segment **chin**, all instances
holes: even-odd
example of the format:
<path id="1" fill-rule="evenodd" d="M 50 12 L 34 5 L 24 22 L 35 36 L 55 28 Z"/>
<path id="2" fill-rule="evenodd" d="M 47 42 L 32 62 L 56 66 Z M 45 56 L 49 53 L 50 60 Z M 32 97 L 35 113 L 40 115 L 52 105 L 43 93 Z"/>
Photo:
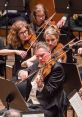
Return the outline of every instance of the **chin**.
<path id="1" fill-rule="evenodd" d="M 40 62 L 41 65 L 44 65 L 46 63 L 44 62 Z"/>
<path id="2" fill-rule="evenodd" d="M 24 41 L 28 41 L 30 39 L 24 39 Z"/>

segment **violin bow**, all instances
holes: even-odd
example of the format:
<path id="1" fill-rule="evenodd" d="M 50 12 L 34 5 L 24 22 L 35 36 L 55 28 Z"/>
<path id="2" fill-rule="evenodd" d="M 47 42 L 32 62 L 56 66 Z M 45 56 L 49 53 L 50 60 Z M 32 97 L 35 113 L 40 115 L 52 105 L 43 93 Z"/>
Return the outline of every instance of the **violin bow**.
<path id="1" fill-rule="evenodd" d="M 50 18 L 46 20 L 45 24 L 47 27 L 48 24 L 56 14 L 56 13 L 57 12 L 53 13 L 53 15 L 49 17 Z M 43 29 L 44 24 L 43 24 L 37 29 L 36 34 L 42 27 Z M 45 28 L 46 28 L 46 27 L 45 26 Z"/>
<path id="2" fill-rule="evenodd" d="M 47 21 L 45 26 L 44 27 L 40 32 L 36 38 L 37 39 L 32 42 L 34 43 L 32 43 L 27 51 L 28 52 L 36 41 L 44 30 L 53 17 L 56 15 L 56 11 Z"/>
<path id="3" fill-rule="evenodd" d="M 64 46 L 61 48 L 57 50 L 56 49 L 54 54 L 58 54 L 56 53 L 60 52 L 71 43 L 77 38 L 75 38 L 69 42 Z"/>
<path id="4" fill-rule="evenodd" d="M 56 54 L 62 50 L 67 46 L 73 42 L 76 38 L 75 38 L 69 42 L 62 48 L 57 50 L 55 53 Z M 58 56 L 57 56 L 55 61 L 59 58 L 63 56 L 65 53 L 69 51 L 70 50 L 67 50 L 61 54 Z M 75 45 L 80 42 L 82 42 L 82 40 L 80 40 L 76 42 L 71 45 L 71 46 Z"/>

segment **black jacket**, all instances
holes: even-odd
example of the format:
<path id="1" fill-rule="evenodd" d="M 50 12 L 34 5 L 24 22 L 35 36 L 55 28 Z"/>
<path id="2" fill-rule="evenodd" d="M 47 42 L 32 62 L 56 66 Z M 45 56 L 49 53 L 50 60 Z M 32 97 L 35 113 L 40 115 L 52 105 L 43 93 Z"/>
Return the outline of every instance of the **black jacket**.
<path id="1" fill-rule="evenodd" d="M 65 76 L 64 75 L 64 71 L 62 67 L 59 63 L 56 63 L 52 68 L 51 73 L 46 76 L 44 82 L 44 87 L 42 91 L 41 92 L 37 91 L 37 95 L 36 95 L 38 99 L 40 102 L 41 109 L 44 111 L 45 117 L 63 117 L 63 113 L 66 105 L 66 95 L 63 89 L 63 85 Z M 25 69 L 30 73 L 34 73 L 32 72 L 38 69 L 38 65 L 37 63 L 35 64 L 31 67 L 29 69 Z M 27 89 L 27 93 L 29 94 L 31 90 L 31 83 L 30 83 L 33 77 L 30 77 L 27 82 L 29 82 L 25 84 L 28 84 Z M 24 87 L 26 85 L 23 85 L 23 89 Z M 22 92 L 24 93 L 23 90 Z"/>

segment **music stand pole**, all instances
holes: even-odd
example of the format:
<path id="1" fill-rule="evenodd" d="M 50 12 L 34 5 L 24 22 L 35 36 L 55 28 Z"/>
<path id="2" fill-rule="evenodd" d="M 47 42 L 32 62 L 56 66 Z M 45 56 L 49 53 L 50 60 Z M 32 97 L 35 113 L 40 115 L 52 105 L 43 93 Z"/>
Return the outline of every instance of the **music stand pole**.
<path id="1" fill-rule="evenodd" d="M 71 30 L 70 23 L 71 11 L 71 0 L 68 0 L 66 10 L 67 8 L 68 15 L 67 19 L 68 23 L 68 35 L 67 39 L 69 40 L 70 38 L 70 34 Z"/>
<path id="2" fill-rule="evenodd" d="M 7 98 L 6 96 L 6 100 L 7 108 L 6 106 L 7 110 L 9 110 L 10 106 L 10 104 L 14 99 L 14 97 L 15 99 L 14 94 L 10 94 L 12 93 L 8 94 Z"/>
<path id="3" fill-rule="evenodd" d="M 7 40 L 8 28 L 8 0 L 6 0 L 5 4 L 6 16 L 6 20 L 5 18 L 6 22 L 6 46 L 7 44 Z"/>

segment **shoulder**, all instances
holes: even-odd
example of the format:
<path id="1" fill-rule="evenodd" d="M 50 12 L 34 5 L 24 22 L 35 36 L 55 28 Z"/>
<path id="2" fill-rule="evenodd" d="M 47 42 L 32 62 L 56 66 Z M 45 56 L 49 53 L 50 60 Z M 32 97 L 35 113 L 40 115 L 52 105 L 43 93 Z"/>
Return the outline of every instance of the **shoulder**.
<path id="1" fill-rule="evenodd" d="M 56 71 L 62 71 L 60 72 L 64 73 L 64 70 L 62 64 L 57 62 L 53 67 L 53 71 L 55 72 Z"/>
<path id="2" fill-rule="evenodd" d="M 55 63 L 54 68 L 59 67 L 63 68 L 62 64 L 58 62 L 56 62 L 56 65 Z"/>

